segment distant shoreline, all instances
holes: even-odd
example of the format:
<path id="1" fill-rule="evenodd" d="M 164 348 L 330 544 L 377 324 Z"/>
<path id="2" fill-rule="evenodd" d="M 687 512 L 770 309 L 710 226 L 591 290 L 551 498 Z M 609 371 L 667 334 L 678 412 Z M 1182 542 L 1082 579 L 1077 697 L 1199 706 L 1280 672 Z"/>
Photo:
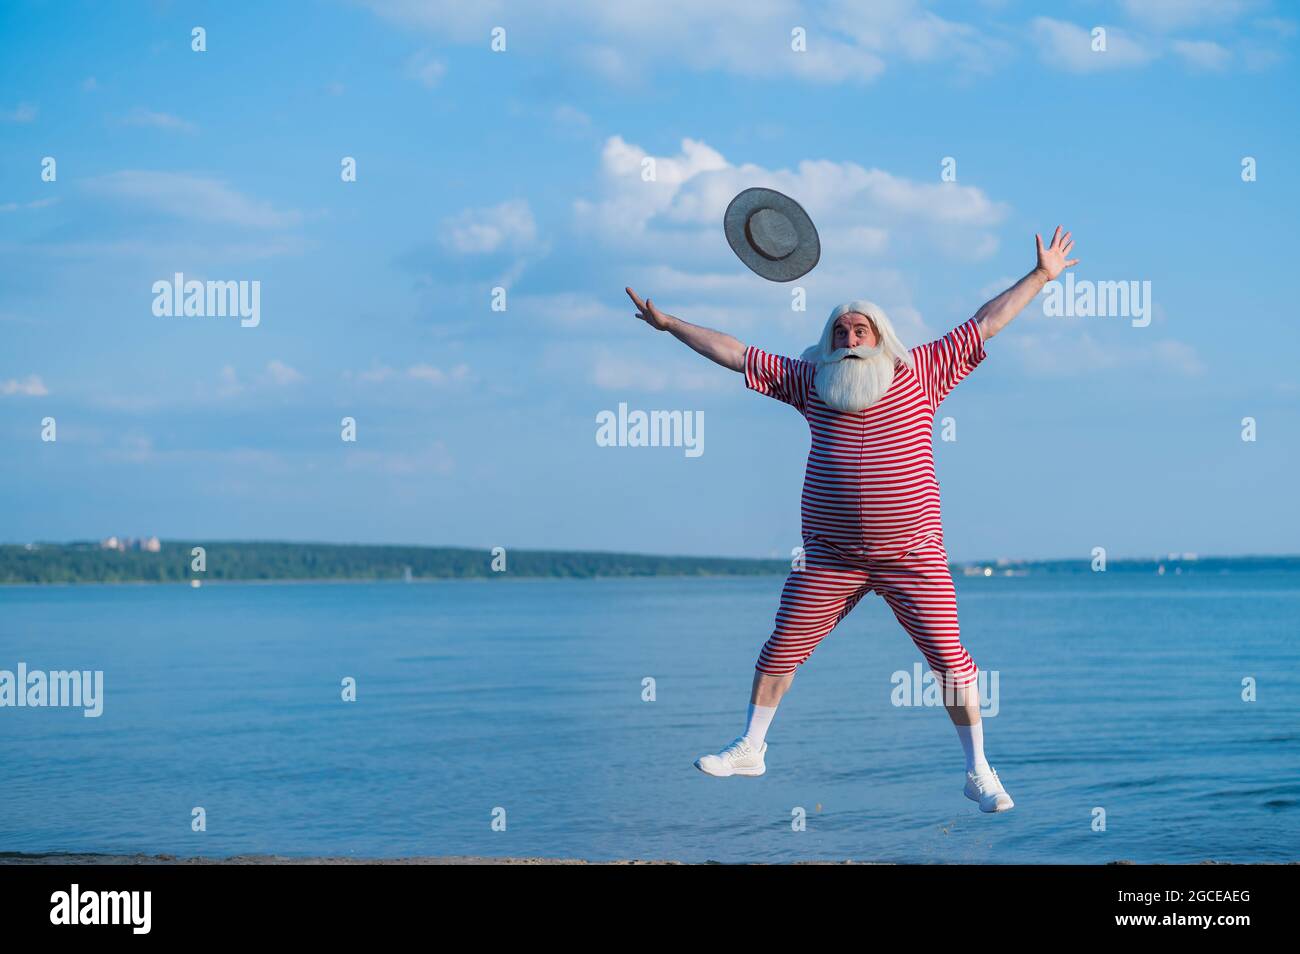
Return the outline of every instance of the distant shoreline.
<path id="1" fill-rule="evenodd" d="M 766 573 L 712 573 L 575 576 L 524 575 L 503 573 L 496 576 L 451 577 L 395 578 L 350 577 L 288 578 L 208 578 L 199 580 L 203 588 L 224 585 L 374 584 L 407 585 L 451 583 L 478 583 L 495 585 L 513 582 L 538 581 L 603 581 L 699 578 L 704 579 L 733 579 L 749 577 L 784 576 L 783 570 Z M 175 586 L 191 588 L 190 580 L 83 580 L 48 582 L 0 581 L 0 588 L 6 587 L 37 586 L 46 587 L 102 585 L 107 586 Z"/>
<path id="2" fill-rule="evenodd" d="M 374 858 L 343 856 L 317 856 L 239 855 L 221 858 L 212 857 L 135 854 L 114 855 L 106 854 L 67 853 L 35 854 L 8 853 L 0 855 L 0 865 L 293 865 L 583 865 L 594 864 L 627 865 L 635 864 L 668 865 L 687 864 L 679 861 L 634 859 L 605 861 L 589 861 L 582 859 L 531 857 L 451 856 L 412 856 L 392 858 Z"/>
<path id="3" fill-rule="evenodd" d="M 0 865 L 338 865 L 678 865 L 755 864 L 751 862 L 724 862 L 713 860 L 697 862 L 663 859 L 624 859 L 593 861 L 584 859 L 519 856 L 412 856 L 389 858 L 372 858 L 345 856 L 314 856 L 240 855 L 225 857 L 212 857 L 136 854 L 54 853 L 46 854 L 0 853 Z M 870 865 L 893 866 L 899 863 L 851 859 L 805 859 L 789 862 L 760 862 L 756 864 L 786 865 Z M 1151 864 L 1179 867 L 1194 865 L 1294 865 L 1300 862 L 1223 862 L 1208 859 L 1194 862 L 1155 862 Z M 1134 865 L 1132 861 L 1121 859 L 1078 867 L 1103 867 L 1111 865 Z"/>
<path id="4" fill-rule="evenodd" d="M 136 541 L 127 549 L 114 537 L 112 547 L 92 541 L 0 545 L 0 585 L 55 585 L 119 583 L 141 584 L 300 583 L 427 582 L 504 579 L 623 579 L 657 577 L 730 577 L 786 575 L 793 559 L 668 556 L 594 551 L 546 551 L 514 549 L 277 542 L 167 541 Z M 1103 572 L 1122 575 L 1146 574 L 1169 575 L 1272 571 L 1300 573 L 1300 555 L 1207 557 L 1184 553 L 1162 557 L 1109 559 Z M 949 562 L 952 574 L 967 577 L 1003 577 L 1092 574 L 1100 571 L 1087 556 L 1069 560 L 992 560 Z"/>

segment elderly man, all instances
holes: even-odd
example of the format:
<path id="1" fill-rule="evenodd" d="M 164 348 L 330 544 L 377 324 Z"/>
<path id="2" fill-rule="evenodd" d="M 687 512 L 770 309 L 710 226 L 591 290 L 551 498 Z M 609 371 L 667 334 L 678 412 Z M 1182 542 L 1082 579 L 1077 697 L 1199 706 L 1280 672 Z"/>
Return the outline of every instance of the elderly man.
<path id="1" fill-rule="evenodd" d="M 716 754 L 702 756 L 694 765 L 712 776 L 756 776 L 765 773 L 766 733 L 798 666 L 869 591 L 883 597 L 943 685 L 945 706 L 962 741 L 966 763 L 964 794 L 986 812 L 1006 811 L 1014 804 L 984 753 L 975 663 L 961 643 L 954 590 L 940 522 L 940 501 L 931 440 L 932 422 L 940 402 L 985 356 L 984 344 L 1010 322 L 1045 285 L 1079 260 L 1067 258 L 1074 243 L 1058 227 L 1047 249 L 1036 234 L 1037 266 L 1016 284 L 981 307 L 973 317 L 939 339 L 907 351 L 883 311 L 871 302 L 851 301 L 833 308 L 820 341 L 797 359 L 767 353 L 723 333 L 690 324 L 665 313 L 627 288 L 641 319 L 721 365 L 744 374 L 746 387 L 795 406 L 810 423 L 811 444 L 802 497 L 803 565 L 794 567 L 786 580 L 773 630 L 757 658 L 745 732 Z"/>

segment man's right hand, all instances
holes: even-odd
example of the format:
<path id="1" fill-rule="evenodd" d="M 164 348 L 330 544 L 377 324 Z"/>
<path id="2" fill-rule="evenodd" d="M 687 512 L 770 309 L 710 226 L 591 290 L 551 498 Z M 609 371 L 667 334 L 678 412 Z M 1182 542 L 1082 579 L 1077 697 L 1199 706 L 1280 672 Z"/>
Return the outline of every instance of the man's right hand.
<path id="1" fill-rule="evenodd" d="M 694 325 L 684 320 L 665 313 L 656 308 L 651 300 L 642 301 L 630 287 L 625 287 L 626 292 L 638 308 L 637 316 L 655 329 L 668 332 L 700 354 L 721 365 L 737 372 L 743 372 L 745 367 L 745 345 L 730 335 Z"/>
<path id="2" fill-rule="evenodd" d="M 667 330 L 673 317 L 662 312 L 648 299 L 642 301 L 630 287 L 625 287 L 626 291 L 639 310 L 636 316 L 657 330 Z"/>

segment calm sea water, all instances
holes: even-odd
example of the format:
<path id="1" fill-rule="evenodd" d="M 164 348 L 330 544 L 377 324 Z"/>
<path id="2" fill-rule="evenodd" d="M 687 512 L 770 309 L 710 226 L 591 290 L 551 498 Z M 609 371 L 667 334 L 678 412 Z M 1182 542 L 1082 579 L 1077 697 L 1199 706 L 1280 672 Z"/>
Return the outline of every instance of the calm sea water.
<path id="1" fill-rule="evenodd" d="M 1297 860 L 1300 846 L 1300 575 L 1264 572 L 1220 575 L 957 578 L 963 635 L 980 668 L 998 671 L 998 715 L 986 720 L 987 752 L 1018 804 L 1009 814 L 983 815 L 961 795 L 964 768 L 958 738 L 941 708 L 894 706 L 890 674 L 911 669 L 921 656 L 877 597 L 867 598 L 803 666 L 769 733 L 768 774 L 758 779 L 705 777 L 691 763 L 740 734 L 756 652 L 770 630 L 781 578 L 475 581 L 356 584 L 99 585 L 0 588 L 0 669 L 103 669 L 105 712 L 93 720 L 72 709 L 0 709 L 0 851 L 393 856 L 463 854 L 741 861 L 849 858 L 901 862 L 1060 863 Z M 341 701 L 340 680 L 357 679 L 357 702 Z M 193 807 L 206 809 L 207 832 L 190 831 Z M 1258 701 L 1241 700 L 1246 677 L 1257 682 Z M 490 828 L 495 808 L 505 808 L 506 831 Z M 795 809 L 806 810 L 807 830 L 791 830 Z M 655 701 L 642 701 L 645 678 L 655 680 Z M 1106 831 L 1093 831 L 1095 809 L 1105 810 Z"/>

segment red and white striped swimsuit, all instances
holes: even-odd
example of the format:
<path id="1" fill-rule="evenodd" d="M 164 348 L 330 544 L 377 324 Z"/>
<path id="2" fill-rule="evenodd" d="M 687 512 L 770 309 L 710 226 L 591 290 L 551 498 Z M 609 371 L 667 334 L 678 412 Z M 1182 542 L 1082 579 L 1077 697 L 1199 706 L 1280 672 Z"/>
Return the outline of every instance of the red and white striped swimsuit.
<path id="1" fill-rule="evenodd" d="M 976 666 L 960 643 L 955 597 L 942 536 L 939 488 L 933 461 L 932 422 L 940 402 L 985 356 L 982 337 L 974 317 L 937 340 L 910 350 L 915 369 L 898 362 L 890 388 L 874 405 L 857 413 L 844 413 L 826 405 L 815 390 L 815 364 L 747 347 L 745 354 L 745 386 L 795 406 L 809 422 L 811 442 L 801 504 L 805 565 L 787 577 L 774 631 L 760 653 L 756 669 L 776 676 L 792 672 L 809 657 L 817 645 L 867 592 L 880 592 L 945 685 L 967 685 L 975 679 Z"/>

